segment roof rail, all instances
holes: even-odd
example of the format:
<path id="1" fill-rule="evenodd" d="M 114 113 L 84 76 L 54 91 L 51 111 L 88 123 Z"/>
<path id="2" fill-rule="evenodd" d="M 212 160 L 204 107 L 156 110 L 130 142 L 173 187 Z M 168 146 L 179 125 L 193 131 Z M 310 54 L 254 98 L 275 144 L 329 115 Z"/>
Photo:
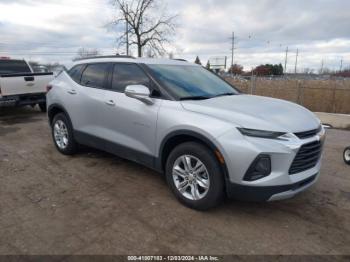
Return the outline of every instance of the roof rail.
<path id="1" fill-rule="evenodd" d="M 127 58 L 134 59 L 136 58 L 132 56 L 122 55 L 109 55 L 107 56 L 94 56 L 82 58 L 75 59 L 74 61 L 88 60 L 91 59 L 108 58 Z"/>
<path id="2" fill-rule="evenodd" d="M 183 59 L 172 59 L 178 61 L 189 62 L 187 60 Z"/>

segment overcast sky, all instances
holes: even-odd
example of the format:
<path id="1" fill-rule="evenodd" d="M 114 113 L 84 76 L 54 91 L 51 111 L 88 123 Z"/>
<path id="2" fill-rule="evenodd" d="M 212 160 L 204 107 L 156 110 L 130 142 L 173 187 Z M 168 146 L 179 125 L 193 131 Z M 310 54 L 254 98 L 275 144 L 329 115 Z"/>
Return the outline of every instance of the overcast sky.
<path id="1" fill-rule="evenodd" d="M 234 62 L 244 65 L 246 71 L 261 63 L 284 63 L 285 49 L 289 46 L 288 70 L 294 70 L 295 54 L 297 47 L 300 51 L 299 60 L 299 69 L 308 68 L 319 69 L 324 59 L 324 66 L 333 69 L 339 69 L 341 58 L 345 67 L 350 66 L 350 1 L 346 0 L 240 0 L 163 0 L 168 7 L 168 12 L 179 15 L 177 20 L 178 28 L 171 50 L 175 53 L 175 57 L 187 59 L 193 61 L 198 54 L 204 65 L 210 57 L 223 56 L 228 56 L 228 63 L 231 63 L 231 42 L 230 38 L 233 30 L 236 37 Z M 112 30 L 107 30 L 105 26 L 114 15 L 107 0 L 0 0 L 0 56 L 7 56 L 23 58 L 44 62 L 60 62 L 69 66 L 71 60 L 79 47 L 96 48 L 106 55 L 125 51 L 116 49 L 115 35 Z"/>

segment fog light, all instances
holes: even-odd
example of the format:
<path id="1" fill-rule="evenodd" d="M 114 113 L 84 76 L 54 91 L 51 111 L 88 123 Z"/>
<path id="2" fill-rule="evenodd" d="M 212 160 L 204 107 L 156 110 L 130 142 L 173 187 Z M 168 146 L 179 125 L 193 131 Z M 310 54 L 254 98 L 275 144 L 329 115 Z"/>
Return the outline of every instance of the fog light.
<path id="1" fill-rule="evenodd" d="M 246 181 L 254 181 L 262 178 L 268 176 L 271 172 L 271 163 L 270 156 L 266 155 L 259 155 L 253 162 L 244 177 L 245 182 Z"/>

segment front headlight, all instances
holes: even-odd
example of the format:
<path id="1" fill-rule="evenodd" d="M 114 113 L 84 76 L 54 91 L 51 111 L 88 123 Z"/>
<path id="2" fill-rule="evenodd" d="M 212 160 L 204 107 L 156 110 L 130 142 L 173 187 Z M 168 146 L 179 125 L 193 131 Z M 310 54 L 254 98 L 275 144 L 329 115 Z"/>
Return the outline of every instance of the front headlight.
<path id="1" fill-rule="evenodd" d="M 243 135 L 247 136 L 263 138 L 270 139 L 281 139 L 279 138 L 287 133 L 284 132 L 277 132 L 271 131 L 259 130 L 243 128 L 237 128 Z"/>

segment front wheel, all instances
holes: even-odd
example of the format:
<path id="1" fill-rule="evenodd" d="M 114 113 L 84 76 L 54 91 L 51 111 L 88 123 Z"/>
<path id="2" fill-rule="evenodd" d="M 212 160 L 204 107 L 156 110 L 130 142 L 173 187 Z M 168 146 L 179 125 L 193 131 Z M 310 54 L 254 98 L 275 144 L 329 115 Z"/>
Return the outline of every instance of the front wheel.
<path id="1" fill-rule="evenodd" d="M 350 165 L 350 147 L 346 147 L 348 148 L 345 148 L 343 155 L 344 161 L 346 164 Z"/>
<path id="2" fill-rule="evenodd" d="M 193 142 L 189 142 L 177 146 L 170 154 L 167 160 L 166 167 L 166 175 L 167 181 L 171 189 L 179 201 L 188 207 L 199 210 L 205 210 L 217 206 L 222 200 L 224 196 L 224 179 L 220 165 L 212 151 L 205 146 L 201 144 Z"/>

